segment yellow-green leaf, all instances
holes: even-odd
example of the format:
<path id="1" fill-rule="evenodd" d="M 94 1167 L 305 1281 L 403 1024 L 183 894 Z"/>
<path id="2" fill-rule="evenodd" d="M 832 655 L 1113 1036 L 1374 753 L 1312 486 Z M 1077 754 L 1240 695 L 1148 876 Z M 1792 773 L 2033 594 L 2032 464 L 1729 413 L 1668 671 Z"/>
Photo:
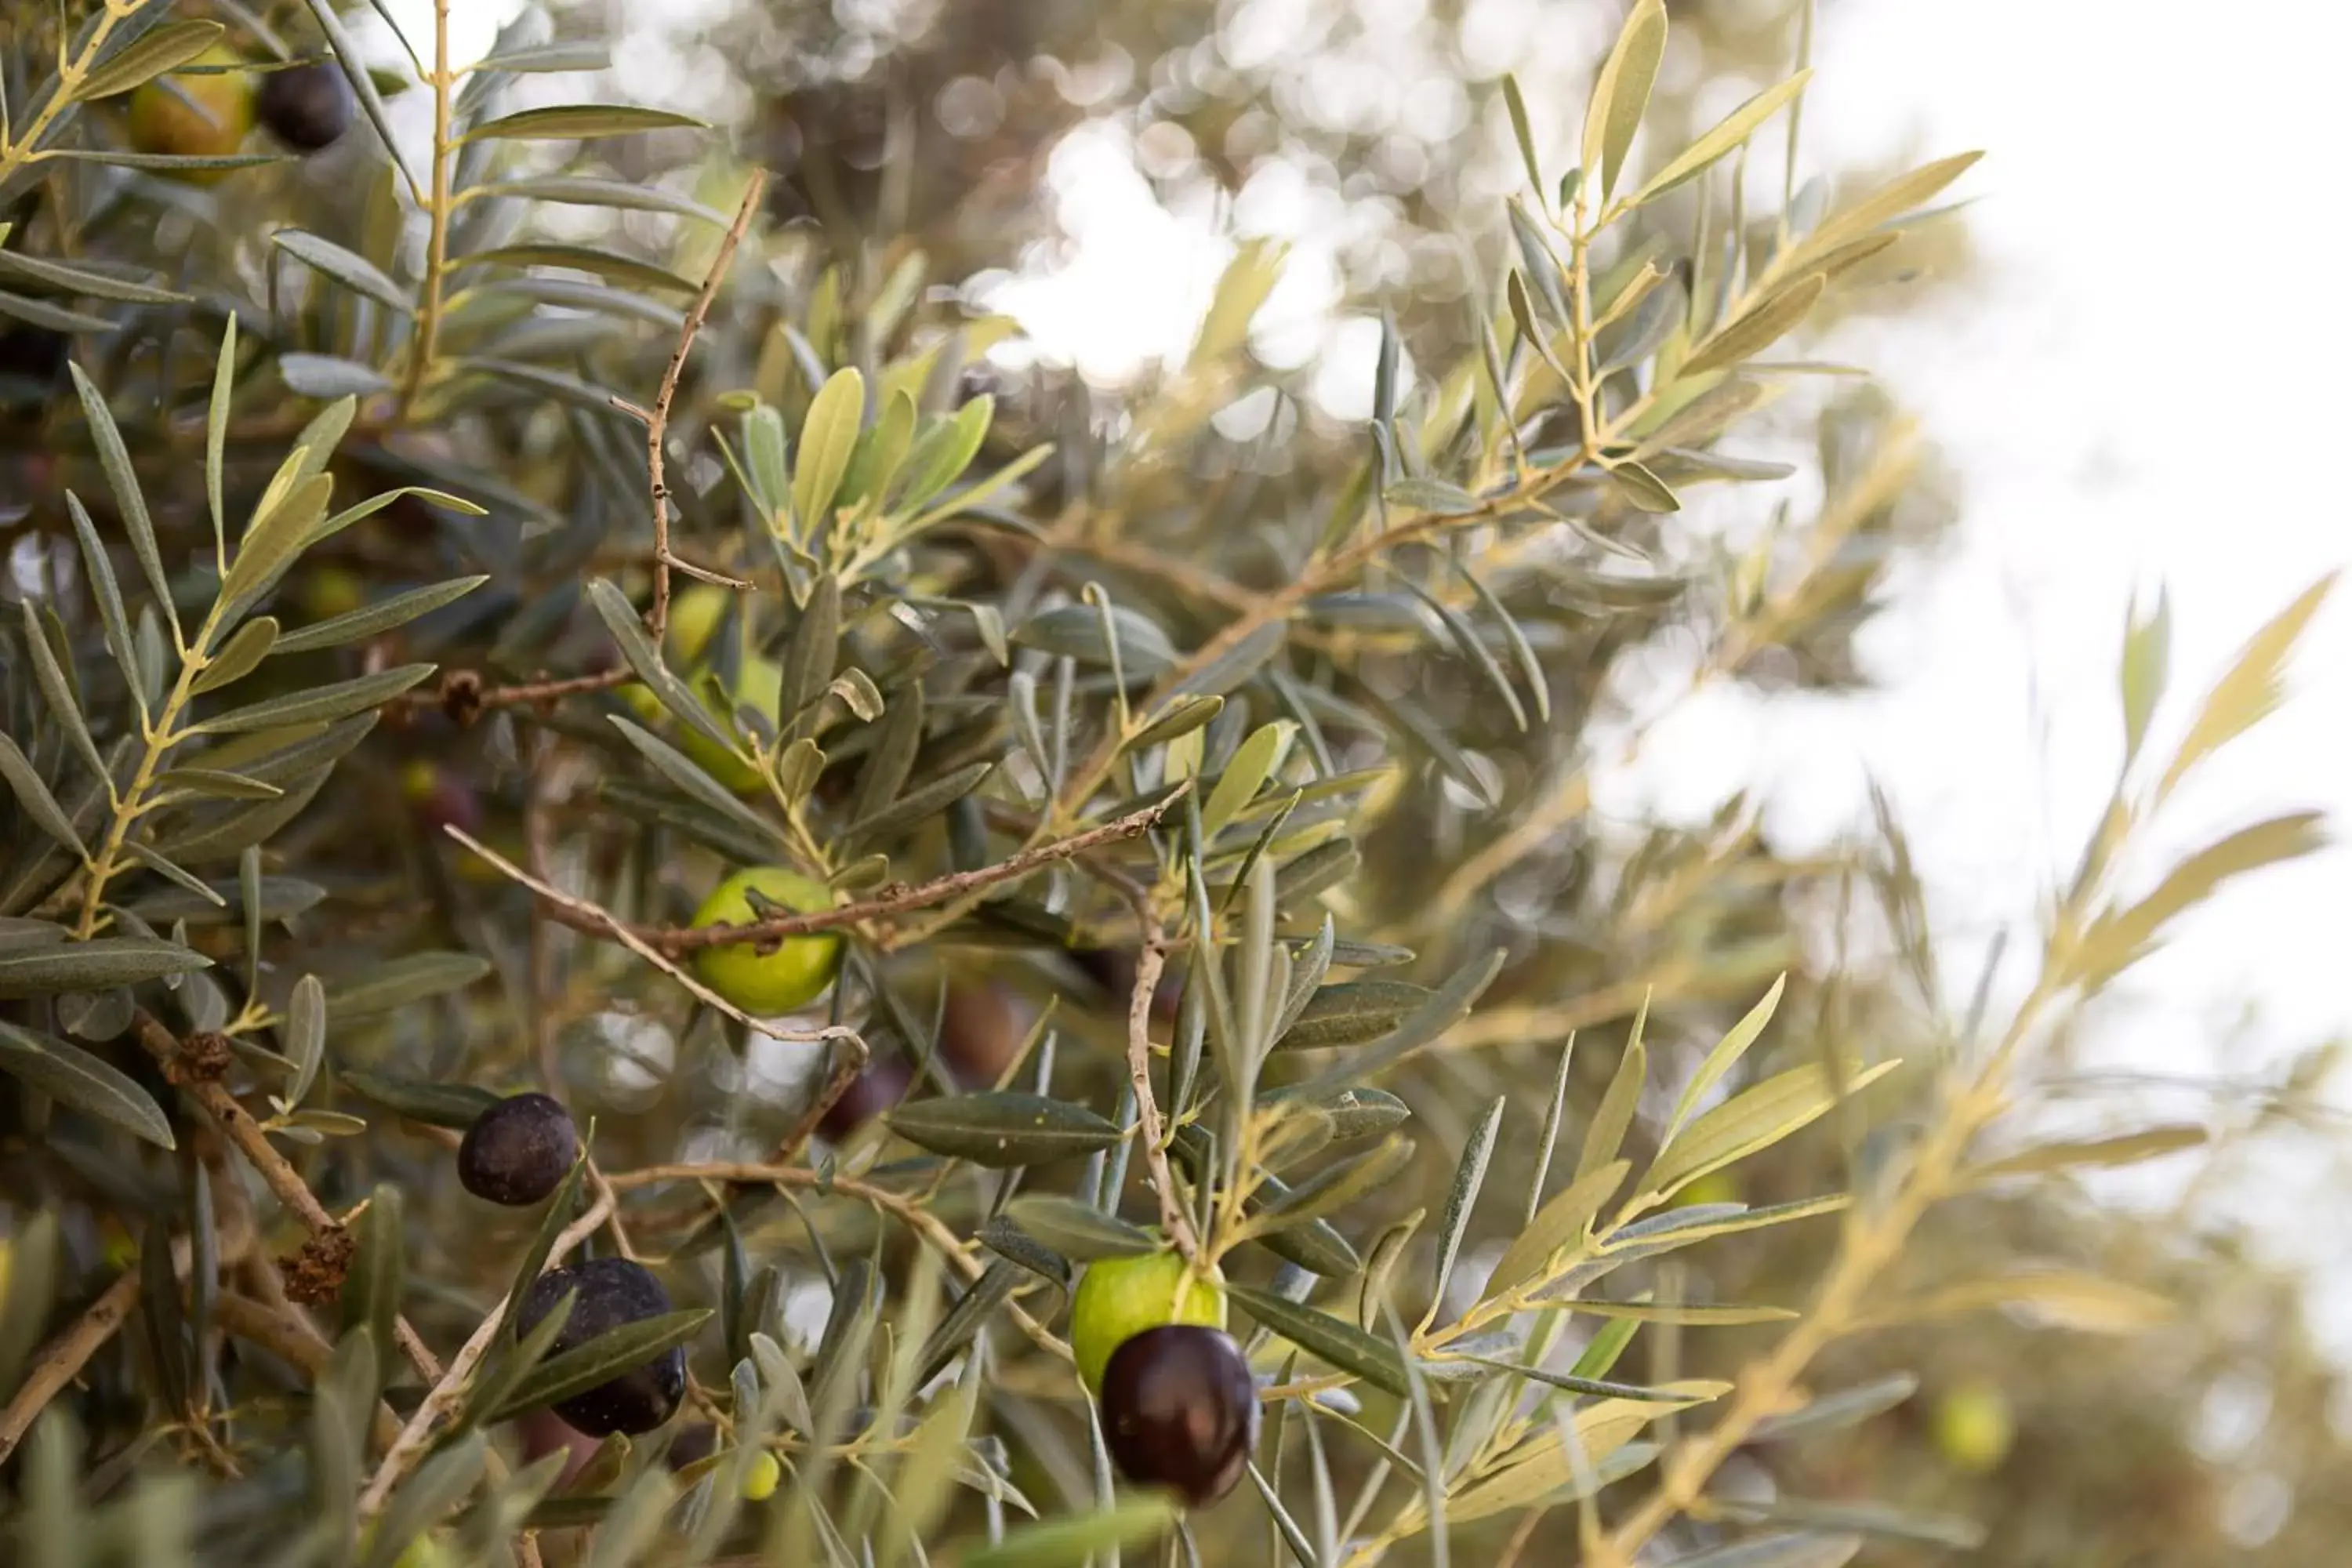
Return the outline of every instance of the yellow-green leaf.
<path id="1" fill-rule="evenodd" d="M 1629 1161 L 1612 1160 L 1579 1177 L 1543 1205 L 1507 1249 L 1489 1276 L 1482 1299 L 1494 1300 L 1542 1275 L 1554 1254 L 1582 1240 L 1592 1219 L 1622 1183 L 1631 1167 Z"/>
<path id="2" fill-rule="evenodd" d="M 1679 153 L 1632 198 L 1633 205 L 1643 204 L 1690 179 L 1744 142 L 1770 117 L 1801 93 L 1811 73 L 1809 68 L 1755 95 Z"/>
<path id="3" fill-rule="evenodd" d="M 1827 285 L 1823 274 L 1812 273 L 1782 289 L 1706 339 L 1680 367 L 1679 375 L 1685 377 L 1734 365 L 1762 351 L 1795 327 L 1810 312 Z"/>
<path id="4" fill-rule="evenodd" d="M 1641 1184 L 1643 1196 L 1666 1197 L 1698 1177 L 1766 1148 L 1817 1120 L 1838 1102 L 1837 1088 L 1824 1066 L 1814 1062 L 1759 1083 L 1693 1121 L 1664 1147 Z M 1845 1088 L 1854 1093 L 1893 1070 L 1897 1062 L 1883 1062 L 1853 1074 Z"/>
<path id="5" fill-rule="evenodd" d="M 813 400 L 803 425 L 793 466 L 793 505 L 804 540 L 815 537 L 829 519 L 830 509 L 854 453 L 864 412 L 864 381 L 858 370 L 846 366 L 830 376 Z"/>
<path id="6" fill-rule="evenodd" d="M 2158 787 L 2158 799 L 2169 794 L 2198 763 L 2253 726 L 2275 708 L 2281 697 L 2281 681 L 2285 663 L 2307 625 L 2334 585 L 2337 574 L 2332 571 L 2314 584 L 2251 638 L 2230 670 L 2213 686 Z"/>
<path id="7" fill-rule="evenodd" d="M 1764 997 L 1726 1034 L 1701 1064 L 1680 1097 L 1669 1124 L 1669 1141 L 1680 1129 L 1709 1089 L 1717 1082 L 1746 1055 L 1772 1016 L 1785 990 L 1786 973 L 1777 978 Z"/>
<path id="8" fill-rule="evenodd" d="M 1663 0 L 1639 0 L 1628 16 L 1596 82 L 1583 127 L 1582 155 L 1586 167 L 1598 171 L 1603 201 L 1613 192 L 1623 161 L 1644 112 L 1666 41 L 1669 24 Z"/>

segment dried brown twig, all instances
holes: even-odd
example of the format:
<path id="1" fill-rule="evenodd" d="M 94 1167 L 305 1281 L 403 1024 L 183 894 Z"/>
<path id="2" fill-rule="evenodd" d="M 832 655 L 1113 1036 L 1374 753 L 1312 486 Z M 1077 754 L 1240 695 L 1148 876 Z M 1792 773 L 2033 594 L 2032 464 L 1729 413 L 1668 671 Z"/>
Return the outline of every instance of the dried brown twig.
<path id="1" fill-rule="evenodd" d="M 135 1028 L 142 1047 L 180 1087 L 194 1098 L 218 1131 L 238 1148 L 282 1205 L 305 1225 L 312 1238 L 297 1259 L 321 1270 L 320 1285 L 338 1284 L 353 1246 L 346 1226 L 320 1204 L 302 1178 L 268 1141 L 267 1134 L 220 1080 L 215 1067 L 194 1060 L 181 1040 L 156 1017 L 142 1011 L 136 1016 Z M 395 1338 L 413 1367 L 429 1382 L 437 1382 L 443 1373 L 438 1361 L 404 1317 L 395 1319 Z"/>
<path id="2" fill-rule="evenodd" d="M 614 405 L 646 424 L 653 533 L 654 591 L 645 622 L 656 647 L 666 634 L 671 597 L 671 572 L 676 569 L 707 581 L 741 588 L 750 584 L 680 560 L 672 552 L 665 448 L 672 407 L 687 360 L 761 201 L 768 177 L 765 170 L 754 168 L 737 213 L 690 307 L 650 408 L 614 397 Z M 547 703 L 567 696 L 611 689 L 635 679 L 627 665 L 583 676 L 486 687 L 471 670 L 448 671 L 434 690 L 412 700 L 442 707 L 457 717 L 469 718 L 483 709 Z"/>

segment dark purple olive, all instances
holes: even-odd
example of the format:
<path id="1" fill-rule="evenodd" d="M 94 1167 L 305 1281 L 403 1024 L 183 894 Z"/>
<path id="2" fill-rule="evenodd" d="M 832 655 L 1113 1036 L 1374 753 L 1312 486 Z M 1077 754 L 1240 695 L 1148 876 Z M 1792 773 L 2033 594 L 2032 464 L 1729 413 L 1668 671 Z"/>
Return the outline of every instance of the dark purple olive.
<path id="1" fill-rule="evenodd" d="M 340 139 L 352 125 L 356 104 L 350 85 L 338 65 L 322 61 L 265 73 L 256 99 L 258 119 L 274 137 L 288 147 L 305 153 L 318 152 Z"/>
<path id="2" fill-rule="evenodd" d="M 561 1184 L 578 1156 L 579 1140 L 574 1121 L 561 1103 L 546 1094 L 529 1092 L 508 1098 L 484 1110 L 467 1131 L 457 1151 L 459 1182 L 470 1193 L 492 1202 L 517 1207 L 544 1201 Z"/>
<path id="3" fill-rule="evenodd" d="M 543 1273 L 525 1294 L 517 1318 L 519 1334 L 528 1334 L 567 1292 L 576 1292 L 576 1300 L 548 1353 L 556 1356 L 623 1326 L 668 1313 L 672 1301 L 657 1279 L 640 1264 L 619 1258 L 604 1258 Z M 556 1415 L 573 1428 L 599 1438 L 618 1432 L 636 1435 L 657 1429 L 673 1415 L 685 1394 L 687 1370 L 683 1346 L 673 1346 L 649 1362 L 551 1405 Z"/>
<path id="4" fill-rule="evenodd" d="M 831 1142 L 840 1142 L 871 1120 L 895 1108 L 912 1088 L 912 1070 L 903 1059 L 893 1057 L 874 1063 L 856 1078 L 819 1121 L 818 1131 Z"/>
<path id="5" fill-rule="evenodd" d="M 1100 1404 L 1107 1445 L 1121 1474 L 1138 1484 L 1168 1488 L 1192 1508 L 1213 1504 L 1232 1490 L 1245 1469 L 1259 1430 L 1259 1402 L 1248 1365 L 1234 1340 L 1217 1329 L 1188 1324 L 1168 1324 L 1130 1336 L 1114 1351 L 1104 1371 Z"/>

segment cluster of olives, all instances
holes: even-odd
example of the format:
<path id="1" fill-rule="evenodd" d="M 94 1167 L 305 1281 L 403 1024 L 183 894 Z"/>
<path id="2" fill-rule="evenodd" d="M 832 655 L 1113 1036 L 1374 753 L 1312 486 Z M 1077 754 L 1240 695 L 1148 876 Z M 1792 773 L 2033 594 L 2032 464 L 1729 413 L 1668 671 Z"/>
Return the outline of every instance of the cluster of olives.
<path id="1" fill-rule="evenodd" d="M 1090 1264 L 1073 1303 L 1072 1346 L 1081 1378 L 1098 1402 L 1106 1446 L 1121 1474 L 1137 1484 L 1168 1489 L 1192 1508 L 1213 1503 L 1233 1490 L 1245 1469 L 1258 1434 L 1260 1412 L 1256 1385 L 1245 1356 L 1225 1330 L 1225 1302 L 1221 1282 L 1170 1250 Z"/>
<path id="2" fill-rule="evenodd" d="M 249 63 L 231 49 L 216 46 L 193 62 L 208 69 L 141 86 L 131 95 L 127 127 L 133 148 L 142 153 L 186 157 L 225 157 L 236 153 L 257 122 L 282 145 L 306 155 L 333 144 L 351 128 L 356 100 L 339 66 L 321 59 L 259 72 L 245 68 Z M 218 177 L 219 171 L 186 171 L 187 177 L 202 183 Z"/>
<path id="3" fill-rule="evenodd" d="M 459 1182 L 469 1193 L 496 1204 L 519 1206 L 541 1203 L 559 1188 L 579 1156 L 581 1140 L 572 1117 L 561 1103 L 543 1093 L 527 1092 L 504 1099 L 482 1110 L 462 1138 L 457 1156 Z M 557 1355 L 625 1325 L 669 1312 L 672 1301 L 658 1279 L 640 1264 L 623 1258 L 602 1258 L 548 1270 L 529 1288 L 517 1310 L 517 1331 L 527 1334 L 569 1293 L 574 1302 L 548 1352 Z M 593 1436 L 653 1431 L 667 1422 L 685 1394 L 686 1365 L 683 1347 L 672 1347 L 653 1361 L 554 1404 L 553 1412 L 572 1428 Z"/>

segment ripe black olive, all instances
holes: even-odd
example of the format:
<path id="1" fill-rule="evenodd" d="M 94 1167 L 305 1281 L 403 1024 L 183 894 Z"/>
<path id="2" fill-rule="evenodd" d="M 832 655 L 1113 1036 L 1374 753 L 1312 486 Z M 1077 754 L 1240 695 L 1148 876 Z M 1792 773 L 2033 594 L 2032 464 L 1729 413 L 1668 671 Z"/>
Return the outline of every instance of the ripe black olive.
<path id="1" fill-rule="evenodd" d="M 279 142 L 305 153 L 321 150 L 342 137 L 352 122 L 355 106 L 351 88 L 340 67 L 322 61 L 264 73 L 256 100 L 260 121 Z"/>
<path id="2" fill-rule="evenodd" d="M 671 1310 L 671 1300 L 657 1279 L 640 1264 L 620 1258 L 604 1258 L 543 1273 L 525 1294 L 517 1320 L 519 1333 L 527 1334 L 567 1292 L 577 1291 L 575 1302 L 548 1354 L 558 1355 L 626 1324 L 663 1315 Z M 599 1437 L 619 1432 L 635 1435 L 657 1429 L 674 1415 L 686 1392 L 686 1360 L 683 1346 L 674 1346 L 649 1362 L 553 1405 L 554 1413 L 576 1430 Z"/>
<path id="3" fill-rule="evenodd" d="M 1100 1402 L 1106 1442 L 1121 1473 L 1133 1482 L 1170 1488 L 1192 1507 L 1207 1506 L 1229 1493 L 1243 1474 L 1257 1436 L 1260 1408 L 1249 1366 L 1234 1340 L 1219 1330 L 1192 1324 L 1170 1324 L 1134 1334 L 1114 1351 L 1105 1369 Z"/>
<path id="4" fill-rule="evenodd" d="M 484 1110 L 467 1131 L 457 1153 L 460 1184 L 473 1194 L 501 1205 L 519 1206 L 540 1203 L 556 1190 L 578 1157 L 579 1139 L 573 1121 L 560 1102 L 543 1093 L 530 1092 L 508 1098 Z"/>

